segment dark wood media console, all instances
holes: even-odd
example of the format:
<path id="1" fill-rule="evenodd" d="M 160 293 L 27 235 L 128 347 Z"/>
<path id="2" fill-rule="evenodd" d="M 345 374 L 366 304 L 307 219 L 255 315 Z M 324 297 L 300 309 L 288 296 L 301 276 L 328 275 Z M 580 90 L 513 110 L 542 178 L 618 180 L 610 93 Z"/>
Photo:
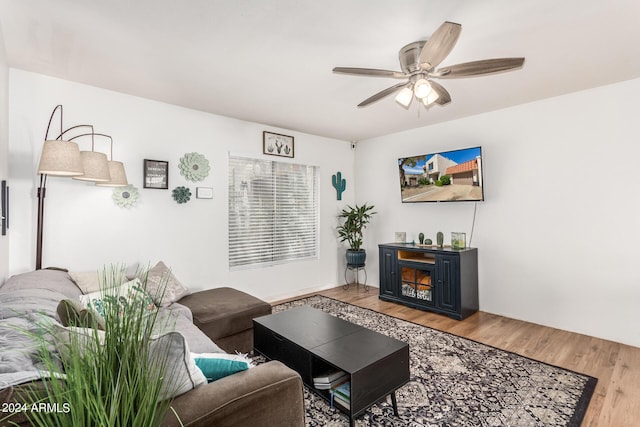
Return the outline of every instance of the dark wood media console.
<path id="1" fill-rule="evenodd" d="M 380 292 L 379 299 L 396 302 L 415 308 L 441 313 L 460 320 L 478 311 L 479 306 L 478 295 L 478 273 L 477 248 L 471 248 L 458 250 L 408 244 L 391 243 L 379 245 Z"/>

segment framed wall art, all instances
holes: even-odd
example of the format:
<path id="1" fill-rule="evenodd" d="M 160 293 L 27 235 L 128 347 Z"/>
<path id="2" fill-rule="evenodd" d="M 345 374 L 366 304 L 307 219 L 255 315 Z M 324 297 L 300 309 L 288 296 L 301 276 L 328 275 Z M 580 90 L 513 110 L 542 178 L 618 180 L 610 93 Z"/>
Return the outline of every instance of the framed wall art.
<path id="1" fill-rule="evenodd" d="M 143 188 L 158 189 L 168 189 L 168 161 L 152 160 L 144 159 L 143 170 L 144 175 L 143 184 Z"/>
<path id="2" fill-rule="evenodd" d="M 265 131 L 263 131 L 263 153 L 265 154 L 293 158 L 294 156 L 294 137 Z"/>

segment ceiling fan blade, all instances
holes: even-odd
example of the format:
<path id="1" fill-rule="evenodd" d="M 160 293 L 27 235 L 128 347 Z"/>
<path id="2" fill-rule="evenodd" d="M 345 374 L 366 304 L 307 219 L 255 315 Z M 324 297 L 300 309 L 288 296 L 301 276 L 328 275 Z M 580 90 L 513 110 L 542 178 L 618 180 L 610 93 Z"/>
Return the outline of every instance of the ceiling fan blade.
<path id="1" fill-rule="evenodd" d="M 408 77 L 402 72 L 386 70 L 365 68 L 343 67 L 335 67 L 332 71 L 336 73 L 355 75 L 360 75 L 376 77 L 406 78 Z"/>
<path id="2" fill-rule="evenodd" d="M 358 107 L 363 107 L 368 105 L 385 97 L 402 88 L 406 86 L 410 82 L 402 82 L 390 87 L 383 90 L 366 99 L 359 104 L 358 103 Z"/>
<path id="3" fill-rule="evenodd" d="M 431 77 L 444 78 L 456 78 L 480 76 L 495 73 L 507 71 L 522 67 L 524 62 L 525 58 L 498 58 L 468 62 L 441 68 L 430 74 Z"/>
<path id="4" fill-rule="evenodd" d="M 438 95 L 438 99 L 434 102 L 442 106 L 447 104 L 451 102 L 451 97 L 447 90 L 443 86 L 438 83 L 434 81 L 430 80 L 429 82 L 433 91 L 435 91 Z"/>
<path id="5" fill-rule="evenodd" d="M 418 62 L 421 68 L 425 70 L 431 69 L 439 65 L 448 55 L 455 45 L 462 29 L 460 24 L 446 21 L 432 34 L 423 47 L 418 58 Z"/>

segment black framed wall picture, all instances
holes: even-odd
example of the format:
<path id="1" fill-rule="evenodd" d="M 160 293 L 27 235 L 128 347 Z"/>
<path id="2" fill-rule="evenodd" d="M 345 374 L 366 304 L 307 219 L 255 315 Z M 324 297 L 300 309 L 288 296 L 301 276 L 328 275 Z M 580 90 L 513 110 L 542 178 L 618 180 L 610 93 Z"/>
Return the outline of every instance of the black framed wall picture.
<path id="1" fill-rule="evenodd" d="M 263 153 L 265 154 L 293 158 L 294 156 L 294 137 L 292 136 L 284 135 L 266 131 L 263 131 Z"/>
<path id="2" fill-rule="evenodd" d="M 144 175 L 143 184 L 143 188 L 158 189 L 168 189 L 168 161 L 144 159 L 143 170 Z"/>

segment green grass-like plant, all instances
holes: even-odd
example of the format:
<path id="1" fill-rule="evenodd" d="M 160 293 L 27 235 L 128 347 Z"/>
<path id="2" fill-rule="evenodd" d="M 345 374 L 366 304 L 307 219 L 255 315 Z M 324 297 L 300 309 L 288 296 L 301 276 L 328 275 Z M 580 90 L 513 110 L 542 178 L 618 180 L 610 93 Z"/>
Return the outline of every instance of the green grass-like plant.
<path id="1" fill-rule="evenodd" d="M 68 346 L 55 339 L 51 340 L 53 326 L 49 324 L 42 325 L 42 330 L 47 333 L 39 335 L 41 346 L 39 362 L 50 372 L 63 372 L 42 380 L 39 385 L 45 389 L 26 388 L 20 397 L 28 405 L 36 404 L 41 410 L 25 410 L 24 414 L 32 425 L 39 427 L 49 426 L 62 427 L 151 427 L 160 425 L 171 405 L 171 400 L 162 400 L 164 378 L 173 378 L 166 351 L 150 353 L 152 333 L 155 329 L 173 330 L 172 325 L 159 325 L 158 311 L 151 311 L 143 304 L 129 304 L 120 297 L 120 304 L 104 303 L 105 332 L 99 331 L 95 326 L 83 330 L 87 335 L 69 333 Z M 126 281 L 124 269 L 112 266 L 104 268 L 101 274 L 102 293 L 116 298 L 114 288 Z M 52 345 L 59 347 L 60 354 L 51 351 Z M 141 280 L 146 283 L 146 273 Z M 175 386 L 169 383 L 169 389 Z"/>

